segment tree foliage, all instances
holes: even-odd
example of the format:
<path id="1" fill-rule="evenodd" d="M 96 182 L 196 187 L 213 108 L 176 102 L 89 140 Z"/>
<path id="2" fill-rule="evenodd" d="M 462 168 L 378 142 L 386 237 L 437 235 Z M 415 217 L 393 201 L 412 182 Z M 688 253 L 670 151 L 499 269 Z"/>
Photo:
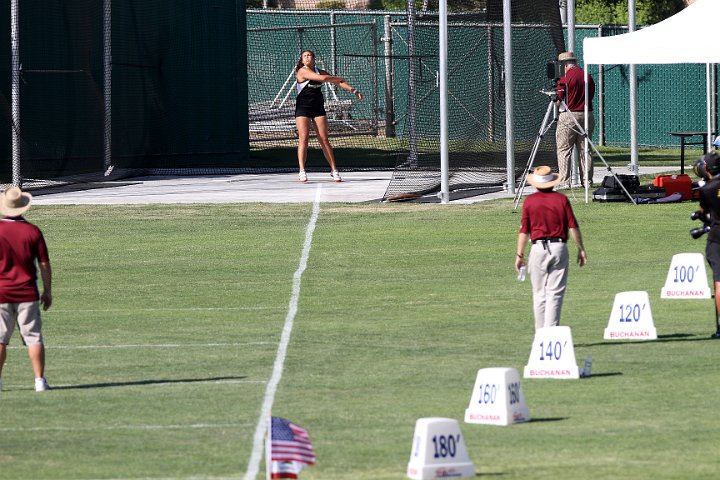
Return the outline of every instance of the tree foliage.
<path id="1" fill-rule="evenodd" d="M 628 0 L 576 0 L 576 24 L 619 24 L 626 25 L 628 21 Z M 680 0 L 636 0 L 636 25 L 647 25 L 656 23 L 680 11 L 684 6 L 684 2 Z"/>
<path id="2" fill-rule="evenodd" d="M 447 9 L 451 12 L 480 12 L 485 10 L 486 6 L 486 0 L 447 0 Z M 408 0 L 370 0 L 369 8 L 376 8 L 372 6 L 376 4 L 382 9 L 391 10 L 398 10 L 403 11 L 407 9 Z M 415 0 L 415 10 L 420 11 L 424 10 L 431 11 L 439 11 L 439 0 Z"/>
<path id="3" fill-rule="evenodd" d="M 619 24 L 626 25 L 628 21 L 628 0 L 576 0 L 576 24 Z M 636 0 L 636 24 L 641 25 L 647 25 L 656 23 L 678 12 L 684 7 L 687 0 Z M 485 11 L 502 12 L 503 0 L 447 0 L 448 10 L 452 12 L 481 12 Z M 406 11 L 408 0 L 368 0 L 368 8 L 395 11 Z M 415 11 L 438 11 L 438 0 L 415 0 Z M 319 3 L 315 8 L 323 8 L 342 9 L 347 7 L 340 0 L 326 0 Z M 262 8 L 264 0 L 246 0 L 247 6 L 251 8 Z M 284 4 L 283 0 L 267 0 L 268 5 L 272 8 L 277 8 Z M 302 0 L 295 0 L 295 4 L 302 4 Z M 558 10 L 562 1 L 558 0 Z M 515 21 L 523 20 L 516 17 Z"/>

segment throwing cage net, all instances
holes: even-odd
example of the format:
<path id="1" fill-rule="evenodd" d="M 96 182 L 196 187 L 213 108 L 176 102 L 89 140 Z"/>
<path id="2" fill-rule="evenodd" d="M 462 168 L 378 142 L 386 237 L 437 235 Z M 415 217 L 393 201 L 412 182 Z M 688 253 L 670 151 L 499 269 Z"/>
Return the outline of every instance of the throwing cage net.
<path id="1" fill-rule="evenodd" d="M 504 43 L 502 2 L 489 2 L 486 12 L 474 14 L 453 14 L 448 16 L 448 114 L 449 186 L 451 191 L 471 190 L 473 194 L 502 189 L 507 180 Z M 385 195 L 386 200 L 402 199 L 440 190 L 440 134 L 438 64 L 438 20 L 436 15 L 410 14 L 407 22 L 396 24 L 392 34 L 398 39 L 393 44 L 408 60 L 396 60 L 399 69 L 408 69 L 407 95 L 395 95 L 399 101 L 398 110 L 404 112 L 397 122 L 407 149 L 399 154 L 395 170 Z M 546 63 L 556 59 L 558 53 L 565 49 L 558 5 L 555 0 L 520 0 L 512 2 L 512 56 L 514 108 L 514 148 L 516 178 L 522 174 L 537 136 L 550 99 L 539 91 L 552 87 L 546 73 Z M 554 125 L 545 134 L 535 157 L 536 162 L 556 166 Z"/>
<path id="2" fill-rule="evenodd" d="M 324 93 L 335 157 L 341 169 L 394 169 L 386 196 L 432 191 L 439 187 L 439 149 L 438 18 L 424 2 L 422 12 L 391 12 L 367 10 L 317 10 L 318 4 L 283 4 L 288 10 L 270 8 L 248 9 L 234 0 L 171 2 L 163 0 L 47 0 L 40 11 L 25 0 L 11 0 L 4 11 L 11 20 L 0 26 L 0 65 L 7 66 L 0 78 L 0 183 L 27 187 L 112 179 L 141 174 L 209 174 L 297 170 L 297 136 L 294 123 L 294 69 L 302 49 L 315 50 L 319 67 L 344 77 L 365 95 L 360 103 L 349 92 L 325 84 Z M 451 0 L 449 23 L 449 100 L 451 189 L 497 188 L 505 182 L 505 101 L 502 2 L 491 0 L 474 10 Z M 564 49 L 558 7 L 555 0 L 513 0 L 513 70 L 515 153 L 519 173 L 525 164 L 549 99 L 538 92 L 548 86 L 544 65 Z M 328 169 L 320 148 L 312 141 L 307 169 Z M 554 164 L 543 152 L 554 152 L 554 132 L 548 133 L 536 160 Z"/>
<path id="3" fill-rule="evenodd" d="M 296 152 L 297 136 L 294 115 L 296 95 L 296 79 L 295 68 L 303 49 L 315 52 L 317 68 L 343 77 L 363 94 L 363 100 L 358 102 L 353 94 L 332 84 L 324 83 L 322 87 L 332 146 L 341 169 L 389 169 L 394 167 L 397 144 L 386 135 L 384 108 L 385 69 L 383 57 L 383 15 L 374 12 L 298 10 L 250 10 L 247 15 L 248 69 L 249 86 L 248 109 L 252 154 L 256 169 L 297 170 Z M 312 129 L 307 170 L 327 169 L 327 165 L 315 140 L 315 133 Z"/>
<path id="4" fill-rule="evenodd" d="M 346 78 L 349 83 L 363 92 L 365 99 L 358 103 L 349 92 L 324 84 L 331 142 L 341 169 L 384 168 L 395 170 L 384 198 L 390 199 L 418 195 L 440 189 L 439 29 L 437 12 L 428 12 L 426 2 L 418 13 L 411 6 L 407 12 L 337 11 L 302 10 L 302 2 L 294 2 L 292 11 L 261 9 L 247 11 L 250 138 L 251 153 L 256 168 L 296 170 L 297 134 L 293 115 L 296 95 L 294 68 L 303 49 L 314 50 L 319 67 Z M 502 2 L 490 0 L 486 7 L 471 11 L 465 2 L 450 0 L 448 9 L 448 73 L 450 189 L 454 190 L 473 189 L 500 189 L 507 181 L 504 47 Z M 512 2 L 513 79 L 515 156 L 518 174 L 524 170 L 550 99 L 539 91 L 552 87 L 546 75 L 546 63 L 555 60 L 565 45 L 557 0 L 516 0 Z M 555 166 L 554 129 L 548 132 L 535 159 Z M 311 137 L 307 170 L 328 169 L 320 149 Z"/>
<path id="5" fill-rule="evenodd" d="M 20 184 L 25 188 L 110 179 L 131 175 L 157 173 L 179 174 L 184 172 L 219 173 L 231 168 L 247 167 L 246 105 L 244 10 L 235 0 L 172 2 L 164 0 L 45 0 L 40 7 L 26 0 L 10 0 L 2 10 L 7 20 L 0 26 L 0 64 L 4 73 L 0 78 L 0 99 L 3 108 L 0 118 L 0 184 Z"/>

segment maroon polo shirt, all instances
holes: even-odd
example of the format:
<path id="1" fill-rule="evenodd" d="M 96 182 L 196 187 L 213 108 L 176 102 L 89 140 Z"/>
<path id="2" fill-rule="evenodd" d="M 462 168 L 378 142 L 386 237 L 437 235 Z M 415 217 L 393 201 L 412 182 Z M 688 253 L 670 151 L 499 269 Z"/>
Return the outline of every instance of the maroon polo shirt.
<path id="1" fill-rule="evenodd" d="M 574 66 L 569 69 L 565 75 L 558 80 L 558 98 L 565 101 L 569 110 L 579 112 L 584 110 L 585 95 L 584 90 L 584 71 L 578 66 Z M 592 76 L 588 75 L 588 90 L 589 100 L 588 105 L 589 111 L 593 111 L 592 101 L 595 90 L 595 85 Z"/>
<path id="2" fill-rule="evenodd" d="M 0 220 L 0 303 L 13 303 L 30 302 L 39 300 L 39 293 L 37 285 L 37 274 L 35 261 L 48 264 L 49 260 L 48 250 L 43 236 L 39 228 L 28 222 L 22 216 L 16 217 L 5 217 Z"/>
<path id="3" fill-rule="evenodd" d="M 526 197 L 523 204 L 521 222 L 520 233 L 529 234 L 532 241 L 542 238 L 558 237 L 567 241 L 569 228 L 578 228 L 578 224 L 568 198 L 564 194 L 550 190 L 540 190 Z"/>

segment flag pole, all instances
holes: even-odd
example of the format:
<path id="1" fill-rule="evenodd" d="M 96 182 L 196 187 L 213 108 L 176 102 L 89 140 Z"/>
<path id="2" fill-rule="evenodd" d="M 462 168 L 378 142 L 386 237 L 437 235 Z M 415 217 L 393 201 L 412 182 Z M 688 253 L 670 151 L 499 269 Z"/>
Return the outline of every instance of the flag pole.
<path id="1" fill-rule="evenodd" d="M 266 480 L 271 480 L 271 446 L 272 424 L 272 418 L 271 413 L 268 413 L 268 419 L 267 428 L 265 434 L 265 451 L 266 473 Z"/>

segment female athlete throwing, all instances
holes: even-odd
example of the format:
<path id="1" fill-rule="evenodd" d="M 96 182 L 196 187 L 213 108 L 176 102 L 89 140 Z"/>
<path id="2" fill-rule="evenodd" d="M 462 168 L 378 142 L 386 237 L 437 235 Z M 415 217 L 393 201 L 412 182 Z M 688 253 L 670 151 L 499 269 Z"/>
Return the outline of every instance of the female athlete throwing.
<path id="1" fill-rule="evenodd" d="M 296 67 L 297 93 L 295 117 L 299 140 L 298 144 L 299 182 L 307 182 L 307 176 L 305 168 L 311 123 L 313 124 L 323 153 L 331 169 L 332 178 L 336 182 L 342 181 L 335 162 L 333 150 L 328 139 L 328 124 L 321 87 L 323 82 L 332 83 L 354 94 L 361 101 L 363 97 L 359 91 L 347 83 L 343 77 L 330 75 L 327 71 L 316 68 L 314 51 L 306 50 L 303 51 Z"/>

